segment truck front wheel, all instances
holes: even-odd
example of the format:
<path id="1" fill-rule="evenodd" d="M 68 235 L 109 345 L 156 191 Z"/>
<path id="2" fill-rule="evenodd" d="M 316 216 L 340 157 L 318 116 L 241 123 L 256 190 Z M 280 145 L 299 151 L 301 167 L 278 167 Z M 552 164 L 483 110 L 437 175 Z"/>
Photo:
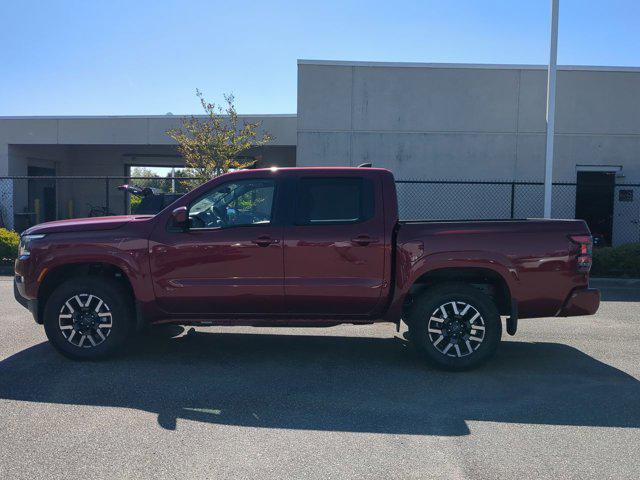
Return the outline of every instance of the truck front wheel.
<path id="1" fill-rule="evenodd" d="M 125 344 L 133 329 L 131 299 L 125 289 L 115 281 L 106 278 L 87 276 L 70 279 L 59 286 L 47 300 L 44 311 L 44 325 L 46 334 L 51 344 L 61 353 L 70 358 L 80 360 L 91 360 L 104 358 L 113 354 Z"/>
<path id="2" fill-rule="evenodd" d="M 438 367 L 449 370 L 464 370 L 474 368 L 489 359 L 495 352 L 500 341 L 502 330 L 500 315 L 492 299 L 476 288 L 463 283 L 450 283 L 426 289 L 418 296 L 406 316 L 406 322 L 409 327 L 409 339 L 427 359 Z"/>

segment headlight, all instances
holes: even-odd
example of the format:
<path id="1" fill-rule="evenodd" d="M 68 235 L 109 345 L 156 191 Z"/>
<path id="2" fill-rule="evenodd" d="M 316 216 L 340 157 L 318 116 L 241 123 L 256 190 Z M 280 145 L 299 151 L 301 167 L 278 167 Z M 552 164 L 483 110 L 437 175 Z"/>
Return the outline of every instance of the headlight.
<path id="1" fill-rule="evenodd" d="M 46 235 L 42 234 L 35 234 L 33 235 L 23 235 L 20 240 L 19 247 L 19 257 L 23 259 L 28 258 L 30 254 L 30 245 L 33 240 L 41 239 Z"/>

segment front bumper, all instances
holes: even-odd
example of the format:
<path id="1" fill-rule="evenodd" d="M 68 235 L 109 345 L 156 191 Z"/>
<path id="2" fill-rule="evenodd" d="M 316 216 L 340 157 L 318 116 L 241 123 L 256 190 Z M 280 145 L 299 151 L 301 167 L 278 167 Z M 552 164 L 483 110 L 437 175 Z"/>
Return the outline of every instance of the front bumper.
<path id="1" fill-rule="evenodd" d="M 571 293 L 560 311 L 559 316 L 565 317 L 570 316 L 592 315 L 596 313 L 599 307 L 600 301 L 600 294 L 599 290 L 590 288 L 582 288 L 575 290 Z"/>
<path id="2" fill-rule="evenodd" d="M 28 309 L 31 313 L 34 319 L 38 323 L 42 323 L 39 321 L 38 310 L 38 299 L 29 299 L 25 297 L 25 288 L 24 283 L 21 276 L 16 275 L 14 278 L 14 296 L 17 301 L 24 307 Z"/>

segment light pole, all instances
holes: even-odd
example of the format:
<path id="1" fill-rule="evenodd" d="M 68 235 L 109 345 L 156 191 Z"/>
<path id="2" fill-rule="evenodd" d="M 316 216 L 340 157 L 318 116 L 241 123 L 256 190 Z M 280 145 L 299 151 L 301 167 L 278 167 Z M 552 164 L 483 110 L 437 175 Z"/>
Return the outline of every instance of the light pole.
<path id="1" fill-rule="evenodd" d="M 554 148 L 555 107 L 556 95 L 557 46 L 558 22 L 559 0 L 551 0 L 551 28 L 550 51 L 548 70 L 547 101 L 546 116 L 546 146 L 545 169 L 544 192 L 544 218 L 551 218 L 553 170 Z"/>

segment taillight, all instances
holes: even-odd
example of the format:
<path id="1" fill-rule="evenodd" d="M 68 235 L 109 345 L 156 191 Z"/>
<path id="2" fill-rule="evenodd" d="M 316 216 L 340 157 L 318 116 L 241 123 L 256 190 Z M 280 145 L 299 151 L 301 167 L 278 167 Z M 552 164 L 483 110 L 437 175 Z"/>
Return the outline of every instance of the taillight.
<path id="1" fill-rule="evenodd" d="M 577 269 L 581 272 L 589 272 L 592 265 L 592 253 L 593 243 L 591 235 L 570 235 L 569 237 L 571 241 L 579 246 L 577 260 Z"/>

